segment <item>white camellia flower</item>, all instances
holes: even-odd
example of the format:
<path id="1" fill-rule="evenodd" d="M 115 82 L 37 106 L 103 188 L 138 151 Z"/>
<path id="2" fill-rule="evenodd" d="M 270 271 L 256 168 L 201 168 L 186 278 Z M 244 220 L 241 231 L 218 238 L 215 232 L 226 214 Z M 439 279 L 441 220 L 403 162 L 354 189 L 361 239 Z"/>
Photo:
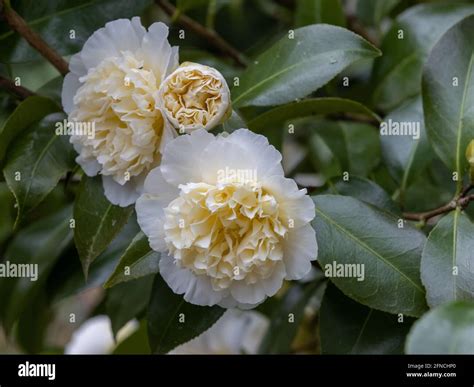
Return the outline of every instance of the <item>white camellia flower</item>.
<path id="1" fill-rule="evenodd" d="M 277 292 L 285 280 L 302 279 L 311 269 L 311 261 L 317 258 L 317 244 L 314 230 L 309 223 L 315 216 L 314 203 L 304 190 L 299 190 L 294 181 L 284 177 L 281 165 L 281 154 L 262 136 L 245 129 L 240 129 L 227 136 L 223 135 L 215 136 L 201 129 L 175 139 L 166 146 L 160 166 L 152 170 L 145 181 L 144 192 L 137 201 L 136 208 L 139 224 L 149 239 L 150 245 L 156 251 L 163 252 L 160 262 L 160 274 L 176 294 L 183 294 L 186 301 L 199 305 L 218 305 L 228 307 L 252 308 Z"/>
<path id="2" fill-rule="evenodd" d="M 76 160 L 82 167 L 88 176 L 102 175 L 105 194 L 112 203 L 124 206 L 134 203 L 141 191 L 146 174 L 159 164 L 164 145 L 176 136 L 176 132 L 163 116 L 158 104 L 158 91 L 162 82 L 178 65 L 178 49 L 170 46 L 167 39 L 168 27 L 162 23 L 155 23 L 147 30 L 142 26 L 139 18 L 135 16 L 132 20 L 120 19 L 106 24 L 104 28 L 97 30 L 86 42 L 81 52 L 72 56 L 69 65 L 71 72 L 66 75 L 63 85 L 62 102 L 70 122 L 94 124 L 94 137 L 73 133 L 70 140 L 79 155 Z"/>
<path id="3" fill-rule="evenodd" d="M 163 110 L 169 120 L 180 133 L 188 133 L 193 130 L 202 128 L 208 130 L 212 129 L 223 121 L 231 112 L 230 90 L 224 78 L 220 72 L 213 68 L 203 65 L 189 62 L 185 62 L 164 80 L 160 90 L 160 100 L 163 105 Z"/>
<path id="4" fill-rule="evenodd" d="M 269 325 L 268 319 L 259 313 L 252 311 L 242 311 L 234 309 L 230 309 L 208 330 L 199 336 L 188 342 L 172 350 L 170 354 L 252 354 L 256 354 L 267 329 Z"/>

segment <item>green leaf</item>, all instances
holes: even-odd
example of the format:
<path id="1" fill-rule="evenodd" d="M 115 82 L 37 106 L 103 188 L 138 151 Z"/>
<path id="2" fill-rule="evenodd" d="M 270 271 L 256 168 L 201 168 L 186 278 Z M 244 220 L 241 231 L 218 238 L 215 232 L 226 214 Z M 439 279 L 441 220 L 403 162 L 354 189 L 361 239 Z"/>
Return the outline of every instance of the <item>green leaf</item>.
<path id="1" fill-rule="evenodd" d="M 140 231 L 135 237 L 122 256 L 119 263 L 110 277 L 105 284 L 104 287 L 108 288 L 116 285 L 119 283 L 128 281 L 159 272 L 159 266 L 160 254 L 152 250 L 149 245 L 148 239 L 144 233 Z"/>
<path id="2" fill-rule="evenodd" d="M 116 267 L 121 257 L 133 239 L 139 231 L 139 227 L 133 214 L 126 224 L 109 245 L 94 261 L 89 268 L 88 276 L 86 282 L 82 270 L 79 256 L 76 248 L 66 251 L 61 257 L 53 272 L 54 281 L 49 281 L 48 286 L 49 293 L 54 303 L 71 296 L 76 295 L 91 288 L 102 287 Z"/>
<path id="3" fill-rule="evenodd" d="M 442 3 L 423 4 L 410 8 L 399 16 L 385 36 L 382 43 L 381 49 L 384 55 L 375 61 L 373 76 L 376 87 L 373 94 L 373 100 L 377 107 L 384 110 L 390 110 L 394 108 L 407 98 L 418 95 L 420 91 L 420 82 L 423 64 L 431 49 L 441 36 L 452 26 L 470 14 L 474 13 L 474 5 L 450 2 Z M 403 39 L 399 39 L 399 32 L 403 31 Z"/>
<path id="4" fill-rule="evenodd" d="M 46 42 L 50 46 L 61 55 L 68 55 L 79 51 L 85 42 L 94 31 L 104 26 L 106 22 L 121 18 L 129 18 L 139 15 L 151 4 L 151 0 L 138 0 L 131 2 L 108 0 L 82 0 L 70 1 L 54 0 L 46 2 L 23 0 L 13 2 L 12 6 L 26 21 L 31 28 L 40 35 Z M 19 63 L 37 60 L 42 57 L 20 36 L 12 31 L 4 29 L 0 33 L 0 44 L 2 48 L 0 55 L 0 63 Z M 71 39 L 70 30 L 74 30 L 75 36 Z"/>
<path id="5" fill-rule="evenodd" d="M 105 303 L 107 315 L 111 318 L 112 331 L 116 337 L 117 333 L 126 323 L 144 312 L 148 304 L 151 292 L 154 276 L 149 275 L 136 280 L 125 283 L 122 283 L 107 291 L 106 301 Z"/>
<path id="6" fill-rule="evenodd" d="M 300 27 L 312 24 L 323 23 L 345 27 L 346 23 L 343 8 L 340 0 L 300 0 L 296 2 L 295 19 L 295 26 Z"/>
<path id="7" fill-rule="evenodd" d="M 29 354 L 36 354 L 42 351 L 48 328 L 52 320 L 54 315 L 46 295 L 44 289 L 40 289 L 37 295 L 34 296 L 32 300 L 29 300 L 29 304 L 20 316 L 19 319 L 16 331 L 16 339 L 18 344 Z"/>
<path id="8" fill-rule="evenodd" d="M 256 60 L 241 76 L 239 86 L 233 88 L 233 103 L 236 107 L 251 106 L 269 106 L 283 104 L 304 97 L 320 88 L 351 64 L 363 59 L 370 59 L 380 55 L 380 51 L 359 36 L 345 29 L 335 26 L 319 24 L 303 27 L 295 30 L 293 40 L 291 32 L 262 54 Z"/>
<path id="9" fill-rule="evenodd" d="M 37 265 L 37 276 L 36 281 L 29 277 L 6 278 L 0 281 L 0 298 L 2 302 L 0 313 L 5 329 L 10 330 L 14 323 L 25 310 L 30 303 L 34 302 L 35 296 L 42 288 L 49 274 L 60 254 L 72 240 L 72 231 L 70 227 L 71 207 L 67 207 L 54 214 L 33 223 L 18 233 L 9 246 L 5 254 L 5 259 L 2 263 L 10 262 L 12 264 L 30 264 Z M 30 269 L 30 275 L 35 272 Z"/>
<path id="10" fill-rule="evenodd" d="M 178 346 L 187 342 L 196 337 L 211 327 L 223 314 L 225 310 L 217 306 L 210 307 L 193 305 L 184 301 L 183 297 L 174 293 L 163 280 L 160 275 L 156 275 L 148 310 L 148 333 L 150 346 L 153 353 L 166 353 Z"/>
<path id="11" fill-rule="evenodd" d="M 406 353 L 411 354 L 474 354 L 474 303 L 466 301 L 457 301 L 444 305 L 440 306 L 430 311 L 414 324 L 407 338 L 405 349 Z"/>
<path id="12" fill-rule="evenodd" d="M 101 176 L 91 178 L 84 175 L 76 200 L 74 208 L 74 217 L 75 221 L 74 238 L 86 278 L 90 265 L 100 253 L 104 251 L 110 243 L 126 223 L 130 215 L 133 211 L 133 206 L 123 208 L 110 203 L 104 195 Z"/>
<path id="13" fill-rule="evenodd" d="M 474 103 L 474 41 L 471 36 L 474 28 L 474 15 L 460 22 L 450 29 L 439 41 L 433 49 L 424 68 L 423 73 L 422 91 L 426 125 L 429 138 L 435 151 L 448 168 L 458 173 L 459 186 L 462 181 L 462 177 L 467 165 L 465 154 L 467 146 L 474 137 L 474 111 L 472 107 Z"/>
<path id="14" fill-rule="evenodd" d="M 55 113 L 46 117 L 36 124 L 34 124 L 19 138 L 10 145 L 5 163 L 4 172 L 5 179 L 16 199 L 18 211 L 16 224 L 22 220 L 26 214 L 40 204 L 43 200 L 56 186 L 61 177 L 65 176 L 66 172 L 71 171 L 75 166 L 75 158 L 76 154 L 72 146 L 69 142 L 69 136 L 56 135 L 54 125 L 67 117 L 61 113 Z"/>
<path id="15" fill-rule="evenodd" d="M 263 130 L 276 130 L 276 126 L 292 119 L 311 116 L 322 115 L 329 115 L 337 113 L 351 113 L 360 114 L 378 121 L 380 118 L 368 108 L 358 102 L 347 99 L 337 98 L 315 98 L 294 102 L 274 108 L 262 114 L 248 122 L 248 127 L 254 131 L 259 132 L 263 132 Z"/>
<path id="16" fill-rule="evenodd" d="M 325 121 L 315 126 L 314 131 L 318 135 L 322 137 L 331 150 L 333 154 L 340 162 L 341 172 L 347 172 L 351 175 L 367 176 L 377 165 L 380 161 L 380 142 L 376 131 L 373 126 L 363 123 L 340 121 L 334 122 Z M 366 151 L 370 149 L 370 152 Z"/>
<path id="17" fill-rule="evenodd" d="M 259 349 L 259 353 L 266 354 L 286 354 L 290 353 L 292 343 L 295 338 L 304 316 L 305 309 L 309 302 L 314 297 L 321 299 L 325 289 L 327 281 L 323 277 L 307 284 L 294 284 L 283 297 L 275 308 L 270 319 L 270 325 L 262 341 Z M 294 320 L 289 320 L 290 314 Z"/>
<path id="18" fill-rule="evenodd" d="M 342 179 L 333 179 L 328 181 L 329 187 L 326 193 L 347 196 L 351 196 L 359 200 L 393 213 L 394 214 L 399 214 L 399 209 L 385 190 L 375 183 L 368 179 L 356 176 L 351 176 L 347 182 Z"/>
<path id="19" fill-rule="evenodd" d="M 466 214 L 457 209 L 442 218 L 431 232 L 423 251 L 421 266 L 421 278 L 426 290 L 429 307 L 435 307 L 446 302 L 465 299 L 474 300 L 474 268 L 472 263 L 474 240 L 474 225 Z"/>
<path id="20" fill-rule="evenodd" d="M 414 320 L 404 316 L 402 323 L 398 321 L 399 316 L 375 310 L 362 305 L 350 299 L 330 283 L 326 290 L 320 310 L 320 324 L 321 350 L 323 354 L 402 354 L 405 338 Z"/>
<path id="21" fill-rule="evenodd" d="M 14 219 L 15 221 L 14 212 L 14 201 L 15 203 L 14 197 L 4 182 L 1 182 L 0 185 L 0 240 L 0 246 L 6 241 L 13 231 Z"/>
<path id="22" fill-rule="evenodd" d="M 357 0 L 357 16 L 361 19 L 364 24 L 371 26 L 379 26 L 384 17 L 388 15 L 397 4 L 400 3 L 400 0 L 386 0 L 382 1 L 378 0 Z"/>
<path id="23" fill-rule="evenodd" d="M 57 112 L 61 110 L 60 106 L 52 100 L 48 98 L 37 96 L 32 96 L 21 102 L 5 123 L 0 130 L 0 161 L 2 161 L 5 155 L 11 141 L 22 133 L 24 129 L 25 129 L 42 118 L 51 113 Z"/>
<path id="24" fill-rule="evenodd" d="M 425 168 L 430 162 L 432 158 L 430 146 L 426 134 L 424 123 L 421 99 L 417 97 L 408 101 L 385 117 L 384 122 L 388 125 L 389 123 L 397 125 L 402 129 L 405 124 L 410 124 L 419 127 L 419 139 L 413 138 L 415 136 L 405 135 L 380 135 L 383 158 L 391 175 L 400 186 L 400 192 L 405 193 L 406 189 Z"/>
<path id="25" fill-rule="evenodd" d="M 389 213 L 350 197 L 329 195 L 314 196 L 316 215 L 313 225 L 315 229 L 319 247 L 318 259 L 326 276 L 332 276 L 331 280 L 348 296 L 361 303 L 372 308 L 391 313 L 401 313 L 411 316 L 420 316 L 426 309 L 425 293 L 420 278 L 420 263 L 422 248 L 426 239 L 424 234 L 407 224 L 399 228 L 399 219 Z M 341 268 L 345 269 L 342 273 L 338 272 Z M 330 268 L 336 268 L 331 274 Z M 335 266 L 341 264 L 347 266 Z"/>

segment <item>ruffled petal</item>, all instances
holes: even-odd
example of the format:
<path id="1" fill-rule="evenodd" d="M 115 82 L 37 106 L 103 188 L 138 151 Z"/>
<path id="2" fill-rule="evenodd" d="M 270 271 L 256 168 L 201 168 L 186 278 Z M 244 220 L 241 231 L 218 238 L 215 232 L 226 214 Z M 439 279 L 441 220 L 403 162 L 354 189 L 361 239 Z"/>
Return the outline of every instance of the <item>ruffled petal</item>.
<path id="1" fill-rule="evenodd" d="M 166 256 L 162 256 L 159 264 L 160 268 L 160 273 L 167 284 L 176 294 L 184 294 L 184 298 L 186 301 L 196 305 L 207 306 L 213 306 L 220 302 L 224 294 L 226 293 L 214 291 L 209 279 L 204 276 L 197 276 L 188 269 L 178 267 L 175 263 L 173 258 Z"/>
<path id="2" fill-rule="evenodd" d="M 104 189 L 104 193 L 107 198 L 112 204 L 117 205 L 122 207 L 126 207 L 134 203 L 138 198 L 143 187 L 143 181 L 139 181 L 142 179 L 130 179 L 126 184 L 122 185 L 118 183 L 114 180 L 112 176 L 107 176 L 103 175 L 102 180 Z"/>
<path id="3" fill-rule="evenodd" d="M 150 247 L 157 252 L 165 252 L 167 248 L 165 241 L 165 235 L 163 227 L 163 222 L 164 212 L 158 200 L 154 196 L 147 194 L 143 194 L 137 199 L 135 206 L 137 217 L 137 221 L 142 231 L 148 236 Z"/>
<path id="4" fill-rule="evenodd" d="M 316 260 L 318 255 L 318 246 L 315 232 L 311 225 L 308 224 L 296 230 L 291 231 L 284 243 L 284 262 L 286 269 L 286 279 L 291 280 L 301 279 L 311 271 L 311 261 Z"/>

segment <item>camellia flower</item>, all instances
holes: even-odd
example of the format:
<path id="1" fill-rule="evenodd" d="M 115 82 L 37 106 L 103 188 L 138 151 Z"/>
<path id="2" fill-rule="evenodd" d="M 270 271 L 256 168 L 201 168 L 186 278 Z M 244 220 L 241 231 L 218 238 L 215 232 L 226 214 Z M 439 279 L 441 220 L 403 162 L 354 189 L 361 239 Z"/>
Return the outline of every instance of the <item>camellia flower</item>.
<path id="1" fill-rule="evenodd" d="M 79 155 L 76 160 L 82 167 L 87 175 L 93 176 L 99 173 L 103 176 L 103 183 L 105 194 L 112 203 L 124 206 L 134 203 L 141 191 L 147 173 L 159 164 L 162 152 L 166 143 L 176 136 L 176 132 L 164 117 L 158 105 L 158 91 L 162 82 L 178 65 L 178 49 L 170 46 L 167 39 L 168 27 L 162 23 L 155 23 L 147 30 L 141 25 L 139 17 L 130 20 L 122 19 L 107 23 L 105 27 L 98 30 L 87 40 L 81 52 L 71 57 L 70 64 L 70 72 L 65 77 L 62 93 L 62 101 L 64 109 L 69 115 L 69 121 L 79 123 L 92 123 L 94 128 L 94 136 L 88 136 L 78 133 L 72 134 L 70 140 Z"/>
<path id="2" fill-rule="evenodd" d="M 207 66 L 189 62 L 185 62 L 177 69 L 165 79 L 160 89 L 160 95 L 164 113 L 176 129 L 179 129 L 180 133 L 186 133 L 199 128 L 209 130 L 221 123 L 231 113 L 230 92 L 228 86 L 222 74 L 215 69 Z"/>
<path id="3" fill-rule="evenodd" d="M 170 352 L 170 354 L 207 354 L 211 355 L 224 354 L 256 354 L 264 336 L 269 324 L 268 319 L 259 313 L 254 311 L 242 311 L 234 309 L 230 309 L 208 330 L 199 336 L 186 343 L 179 346 Z"/>
<path id="4" fill-rule="evenodd" d="M 284 177 L 281 161 L 281 154 L 262 136 L 245 129 L 240 129 L 227 136 L 221 135 L 216 137 L 201 129 L 175 139 L 166 146 L 160 166 L 152 170 L 146 179 L 143 194 L 137 201 L 136 208 L 139 224 L 149 239 L 150 246 L 162 254 L 159 266 L 161 275 L 175 293 L 184 295 L 186 301 L 199 305 L 219 305 L 225 307 L 251 308 L 264 301 L 266 297 L 272 296 L 281 288 L 283 280 L 301 279 L 311 270 L 311 263 L 317 256 L 317 244 L 314 230 L 309 223 L 315 216 L 314 203 L 304 190 L 299 190 L 294 181 Z"/>

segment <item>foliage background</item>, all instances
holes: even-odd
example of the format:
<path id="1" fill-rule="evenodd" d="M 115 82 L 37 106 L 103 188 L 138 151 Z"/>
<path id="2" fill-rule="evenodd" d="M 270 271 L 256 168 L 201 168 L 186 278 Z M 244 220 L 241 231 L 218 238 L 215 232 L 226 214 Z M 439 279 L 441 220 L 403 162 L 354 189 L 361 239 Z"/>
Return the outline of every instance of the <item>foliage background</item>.
<path id="1" fill-rule="evenodd" d="M 145 26 L 160 20 L 169 24 L 171 45 L 180 45 L 180 61 L 196 61 L 218 68 L 232 87 L 234 115 L 215 132 L 244 127 L 265 135 L 283 153 L 285 173 L 314 196 L 317 209 L 314 225 L 319 242 L 319 260 L 310 281 L 286 284 L 279 294 L 257 308 L 272 321 L 258 351 L 262 353 L 474 353 L 474 244 L 469 169 L 465 154 L 469 141 L 474 138 L 474 78 L 472 67 L 474 52 L 474 1 L 356 0 L 178 0 L 174 2 L 143 0 L 52 1 L 11 0 L 11 7 L 65 60 L 80 49 L 87 38 L 108 21 L 140 15 Z M 222 316 L 223 309 L 197 307 L 186 303 L 165 286 L 157 273 L 157 257 L 138 228 L 133 208 L 112 207 L 103 195 L 100 179 L 84 178 L 67 137 L 54 137 L 53 124 L 65 117 L 59 102 L 63 76 L 6 23 L 4 12 L 0 28 L 0 187 L 0 260 L 40 264 L 40 280 L 0 279 L 1 352 L 61 353 L 72 332 L 91 316 L 105 314 L 111 318 L 114 334 L 133 317 L 143 322 L 120 351 L 132 353 L 166 352 L 203 332 Z M 325 278 L 321 267 L 332 262 L 365 264 L 367 277 L 362 283 L 353 278 Z M 421 123 L 421 138 L 379 135 L 379 122 L 388 120 Z M 125 278 L 122 273 L 125 265 L 134 265 L 134 278 Z M 10 85 L 13 80 L 36 95 L 25 98 L 25 90 Z M 189 317 L 185 325 L 176 322 L 180 312 Z"/>

